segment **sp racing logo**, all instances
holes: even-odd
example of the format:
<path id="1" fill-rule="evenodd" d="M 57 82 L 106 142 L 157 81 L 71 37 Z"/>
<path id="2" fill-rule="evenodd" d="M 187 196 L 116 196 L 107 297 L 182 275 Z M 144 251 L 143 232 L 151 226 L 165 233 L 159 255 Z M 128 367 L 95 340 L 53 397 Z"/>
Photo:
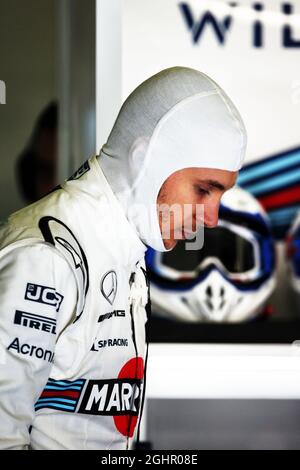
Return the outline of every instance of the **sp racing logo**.
<path id="1" fill-rule="evenodd" d="M 89 380 L 77 413 L 108 416 L 113 416 L 115 426 L 122 435 L 132 437 L 134 432 L 138 417 L 142 393 L 144 370 L 144 363 L 142 358 L 138 357 L 130 360 L 125 364 L 119 373 L 117 379 L 105 380 Z"/>

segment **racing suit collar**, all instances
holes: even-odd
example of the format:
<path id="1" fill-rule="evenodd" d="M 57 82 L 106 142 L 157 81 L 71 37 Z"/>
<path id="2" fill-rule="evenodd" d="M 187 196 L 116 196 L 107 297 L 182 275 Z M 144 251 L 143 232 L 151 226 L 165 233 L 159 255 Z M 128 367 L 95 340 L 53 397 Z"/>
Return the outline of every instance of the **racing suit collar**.
<path id="1" fill-rule="evenodd" d="M 128 262 L 133 265 L 137 264 L 137 262 L 144 258 L 147 247 L 140 238 L 136 230 L 129 221 L 119 201 L 115 195 L 102 170 L 98 160 L 99 156 L 95 155 L 89 159 L 90 167 L 95 170 L 94 173 L 99 182 L 99 188 L 103 188 L 111 204 L 113 204 L 118 222 L 120 222 L 119 226 L 122 227 L 122 240 L 126 240 L 126 249 L 128 250 L 129 256 Z"/>

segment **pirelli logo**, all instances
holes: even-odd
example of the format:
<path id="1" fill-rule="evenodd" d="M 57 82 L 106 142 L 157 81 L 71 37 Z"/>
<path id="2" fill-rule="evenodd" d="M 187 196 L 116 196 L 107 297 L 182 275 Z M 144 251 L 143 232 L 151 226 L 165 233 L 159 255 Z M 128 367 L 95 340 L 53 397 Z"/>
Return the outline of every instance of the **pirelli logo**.
<path id="1" fill-rule="evenodd" d="M 27 312 L 17 310 L 15 313 L 14 323 L 21 326 L 30 328 L 45 332 L 47 333 L 56 334 L 56 320 L 51 318 L 34 314 Z"/>

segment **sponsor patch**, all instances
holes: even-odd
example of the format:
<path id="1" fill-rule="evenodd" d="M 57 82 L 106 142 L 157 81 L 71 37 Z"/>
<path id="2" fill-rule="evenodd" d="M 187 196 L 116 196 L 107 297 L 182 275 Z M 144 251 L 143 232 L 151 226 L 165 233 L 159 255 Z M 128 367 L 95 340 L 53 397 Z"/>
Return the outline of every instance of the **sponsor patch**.
<path id="1" fill-rule="evenodd" d="M 52 363 L 54 359 L 54 352 L 49 350 L 46 350 L 40 347 L 33 345 L 25 343 L 21 343 L 18 337 L 17 336 L 7 348 L 7 350 L 12 350 L 17 352 L 18 354 L 27 355 Z"/>
<path id="2" fill-rule="evenodd" d="M 88 161 L 89 160 L 85 161 L 75 173 L 70 177 L 69 177 L 68 181 L 76 180 L 79 179 L 79 178 L 90 170 L 90 166 Z"/>
<path id="3" fill-rule="evenodd" d="M 106 273 L 103 276 L 100 283 L 100 289 L 102 294 L 107 301 L 112 305 L 115 299 L 117 291 L 117 276 L 115 270 L 111 270 Z"/>
<path id="4" fill-rule="evenodd" d="M 17 310 L 15 313 L 14 323 L 18 325 L 30 328 L 49 333 L 56 334 L 56 320 L 51 318 L 34 314 L 27 312 Z"/>
<path id="5" fill-rule="evenodd" d="M 74 381 L 62 380 L 55 380 L 50 378 L 47 383 L 44 390 L 35 405 L 35 410 L 37 411 L 43 408 L 48 408 L 70 412 L 75 412 L 77 404 L 79 400 L 81 392 L 86 381 L 83 379 L 79 379 Z"/>
<path id="6" fill-rule="evenodd" d="M 98 319 L 98 323 L 102 322 L 107 319 L 109 319 L 113 317 L 125 317 L 125 310 L 114 310 L 114 311 L 107 313 L 103 315 L 100 315 Z"/>
<path id="7" fill-rule="evenodd" d="M 122 366 L 117 378 L 113 379 L 96 380 L 78 379 L 73 381 L 49 379 L 44 391 L 35 405 L 36 412 L 43 408 L 48 408 L 58 410 L 65 412 L 73 412 L 91 415 L 111 416 L 114 422 L 116 428 L 121 435 L 132 437 L 138 418 L 139 410 L 142 397 L 144 369 L 144 360 L 140 357 L 133 357 Z"/>
<path id="8" fill-rule="evenodd" d="M 34 284 L 29 282 L 26 287 L 25 298 L 27 300 L 36 302 L 44 304 L 50 305 L 56 308 L 56 312 L 58 312 L 64 297 L 60 294 L 53 288 L 45 286 Z"/>
<path id="9" fill-rule="evenodd" d="M 116 379 L 112 380 L 91 380 L 89 381 L 79 409 L 80 413 L 88 414 L 113 416 L 126 414 L 135 415 L 137 416 L 138 412 L 141 392 L 141 380 L 129 379 Z"/>
<path id="10" fill-rule="evenodd" d="M 98 351 L 103 348 L 108 347 L 117 347 L 115 346 L 124 347 L 128 347 L 128 339 L 126 338 L 110 338 L 108 339 L 95 341 L 91 349 L 91 351 Z"/>

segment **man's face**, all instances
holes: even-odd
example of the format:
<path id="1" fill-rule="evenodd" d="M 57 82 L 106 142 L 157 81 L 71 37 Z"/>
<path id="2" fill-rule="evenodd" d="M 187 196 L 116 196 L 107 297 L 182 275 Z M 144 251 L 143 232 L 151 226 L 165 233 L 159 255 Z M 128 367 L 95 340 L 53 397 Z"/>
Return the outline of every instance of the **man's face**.
<path id="1" fill-rule="evenodd" d="M 220 202 L 222 195 L 234 185 L 236 181 L 238 173 L 225 170 L 201 168 L 188 168 L 177 171 L 167 178 L 161 188 L 157 200 L 157 205 L 160 228 L 166 249 L 174 248 L 178 240 L 185 238 L 184 228 L 191 227 L 194 233 L 202 226 L 212 228 L 216 226 L 218 222 L 218 215 Z M 174 212 L 170 207 L 175 206 L 179 209 L 174 217 Z M 202 205 L 202 210 L 198 211 L 197 205 Z M 189 208 L 188 212 L 186 209 L 187 205 Z"/>

